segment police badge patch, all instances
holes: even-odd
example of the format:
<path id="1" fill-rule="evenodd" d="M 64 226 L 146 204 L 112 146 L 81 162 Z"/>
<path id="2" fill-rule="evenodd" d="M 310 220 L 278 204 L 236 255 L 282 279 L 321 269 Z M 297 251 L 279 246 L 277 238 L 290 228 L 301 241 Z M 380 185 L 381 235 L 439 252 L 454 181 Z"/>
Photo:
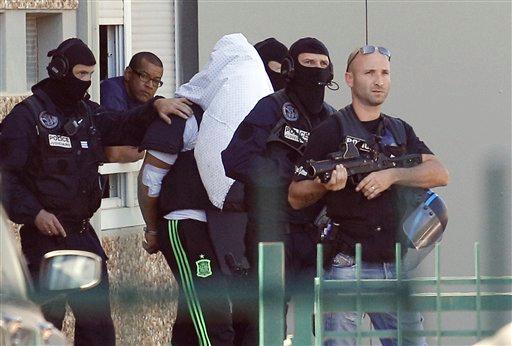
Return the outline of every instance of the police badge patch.
<path id="1" fill-rule="evenodd" d="M 48 112 L 44 111 L 39 114 L 39 120 L 43 127 L 47 128 L 48 129 L 53 129 L 57 127 L 59 123 L 58 117 L 50 114 Z"/>
<path id="2" fill-rule="evenodd" d="M 303 144 L 303 143 L 307 143 L 309 138 L 310 133 L 308 131 L 300 130 L 300 129 L 288 126 L 285 126 L 283 134 L 286 139 L 297 142 Z"/>
<path id="3" fill-rule="evenodd" d="M 289 121 L 294 121 L 298 120 L 299 115 L 298 112 L 293 104 L 289 102 L 287 102 L 283 104 L 282 108 L 282 112 L 285 119 Z"/>
<path id="4" fill-rule="evenodd" d="M 211 261 L 208 259 L 204 259 L 204 255 L 200 255 L 201 259 L 195 262 L 196 264 L 196 275 L 199 277 L 205 278 L 212 275 L 212 271 L 210 263 Z"/>

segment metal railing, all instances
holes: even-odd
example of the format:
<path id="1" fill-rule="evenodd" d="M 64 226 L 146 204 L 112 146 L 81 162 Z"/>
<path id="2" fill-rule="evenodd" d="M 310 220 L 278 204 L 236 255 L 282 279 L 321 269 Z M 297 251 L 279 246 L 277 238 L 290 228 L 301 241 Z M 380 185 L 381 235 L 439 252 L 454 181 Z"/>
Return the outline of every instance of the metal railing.
<path id="1" fill-rule="evenodd" d="M 293 345 L 321 345 L 326 339 L 347 337 L 356 338 L 358 345 L 365 339 L 375 337 L 396 338 L 398 345 L 402 345 L 404 336 L 422 336 L 434 338 L 436 345 L 442 345 L 443 338 L 452 337 L 473 337 L 480 338 L 494 334 L 495 330 L 482 328 L 482 311 L 512 311 L 512 276 L 482 276 L 481 271 L 479 246 L 477 242 L 474 247 L 474 275 L 463 277 L 441 277 L 440 245 L 435 246 L 435 277 L 404 278 L 401 260 L 401 247 L 397 243 L 396 250 L 396 279 L 361 279 L 361 248 L 359 243 L 356 247 L 356 275 L 354 280 L 327 280 L 323 278 L 322 247 L 318 245 L 317 262 L 317 276 L 314 280 L 314 326 L 312 326 L 310 314 L 302 308 L 300 313 L 295 313 L 295 331 L 293 339 Z M 260 327 L 260 345 L 282 345 L 283 341 L 284 319 L 282 306 L 284 305 L 284 270 L 283 245 L 279 243 L 261 243 L 259 247 Z M 352 311 L 358 314 L 356 332 L 324 332 L 324 313 L 341 311 Z M 397 330 L 365 330 L 361 322 L 364 312 L 393 312 L 397 314 Z M 418 331 L 404 331 L 399 325 L 405 311 L 424 312 L 431 312 L 435 314 L 435 324 L 434 328 Z M 474 312 L 476 322 L 474 328 L 461 330 L 445 329 L 442 320 L 443 312 L 463 311 Z M 507 291 L 485 290 L 488 286 L 504 286 Z M 449 287 L 464 287 L 463 292 L 448 292 Z"/>

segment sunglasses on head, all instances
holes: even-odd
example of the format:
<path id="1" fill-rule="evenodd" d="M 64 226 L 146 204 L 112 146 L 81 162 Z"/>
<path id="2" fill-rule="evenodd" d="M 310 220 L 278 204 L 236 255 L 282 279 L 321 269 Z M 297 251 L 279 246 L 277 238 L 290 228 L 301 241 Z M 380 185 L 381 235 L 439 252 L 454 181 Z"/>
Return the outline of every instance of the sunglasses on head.
<path id="1" fill-rule="evenodd" d="M 371 54 L 377 51 L 388 58 L 389 62 L 391 58 L 391 53 L 387 48 L 383 47 L 370 45 L 368 45 L 361 47 L 352 57 L 349 61 L 348 60 L 346 71 L 347 73 L 350 65 L 359 53 L 363 54 L 364 55 Z"/>

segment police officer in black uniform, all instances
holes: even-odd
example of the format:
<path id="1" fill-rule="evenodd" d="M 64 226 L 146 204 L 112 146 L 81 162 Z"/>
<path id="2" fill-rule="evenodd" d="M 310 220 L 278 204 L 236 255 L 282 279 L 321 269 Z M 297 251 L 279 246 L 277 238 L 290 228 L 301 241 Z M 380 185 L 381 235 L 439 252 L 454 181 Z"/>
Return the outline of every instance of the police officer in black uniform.
<path id="1" fill-rule="evenodd" d="M 257 244 L 261 241 L 283 241 L 285 245 L 285 259 L 287 274 L 287 288 L 312 286 L 316 254 L 316 231 L 312 223 L 321 208 L 320 204 L 297 212 L 292 210 L 287 201 L 287 191 L 294 172 L 294 165 L 301 156 L 307 142 L 311 130 L 335 110 L 324 102 L 325 87 L 331 83 L 333 76 L 333 69 L 326 46 L 315 38 L 302 38 L 291 45 L 289 56 L 282 61 L 281 71 L 286 80 L 286 88 L 261 99 L 237 129 L 229 145 L 221 154 L 227 177 L 228 176 L 245 184 L 245 200 L 248 212 L 248 223 L 245 238 L 246 254 L 251 266 L 248 290 L 242 294 L 246 299 L 244 306 L 253 311 L 247 311 L 248 325 L 247 336 L 248 344 L 257 344 L 258 319 L 258 299 L 255 281 L 250 280 L 257 280 Z"/>
<path id="2" fill-rule="evenodd" d="M 207 210 L 208 216 L 208 223 L 216 251 L 221 261 L 222 268 L 225 273 L 231 276 L 237 281 L 237 278 L 247 266 L 247 261 L 244 256 L 244 250 L 243 239 L 245 232 L 247 221 L 247 217 L 243 200 L 244 188 L 242 182 L 236 181 L 231 187 L 224 202 L 223 211 L 214 209 Z M 274 91 L 282 90 L 285 86 L 285 78 L 281 73 L 281 61 L 288 56 L 288 48 L 283 44 L 274 38 L 268 38 L 255 44 L 254 47 L 258 53 L 262 61 Z"/>
<path id="3" fill-rule="evenodd" d="M 75 345 L 115 345 L 115 334 L 110 312 L 108 275 L 106 269 L 106 255 L 95 232 L 88 221 L 100 206 L 103 184 L 97 168 L 104 160 L 103 145 L 138 145 L 142 139 L 146 129 L 159 112 L 164 119 L 164 114 L 175 113 L 192 113 L 186 108 L 177 109 L 171 100 L 153 100 L 128 112 L 104 112 L 96 103 L 89 101 L 87 93 L 96 61 L 90 49 L 78 38 L 70 38 L 48 53 L 52 58 L 47 68 L 50 77 L 33 86 L 33 95 L 16 106 L 0 125 L 0 164 L 2 175 L 1 197 L 4 208 L 12 221 L 23 225 L 20 231 L 22 249 L 27 259 L 30 273 L 37 280 L 40 261 L 46 252 L 62 249 L 75 249 L 93 252 L 103 259 L 102 282 L 91 290 L 71 294 L 65 299 L 55 300 L 41 307 L 45 317 L 58 328 L 62 326 L 66 299 L 75 315 Z"/>
<path id="4" fill-rule="evenodd" d="M 281 73 L 281 63 L 288 55 L 288 49 L 285 45 L 274 38 L 268 38 L 255 44 L 254 47 L 262 59 L 266 72 L 271 82 L 274 91 L 282 90 L 285 86 L 285 77 Z"/>
<path id="5" fill-rule="evenodd" d="M 403 120 L 380 113 L 390 88 L 390 63 L 391 53 L 385 47 L 365 46 L 352 52 L 347 61 L 345 80 L 352 91 L 352 103 L 330 117 L 313 131 L 304 154 L 297 168 L 297 175 L 289 190 L 289 202 L 295 208 L 303 208 L 313 204 L 325 196 L 328 216 L 332 219 L 332 244 L 336 249 L 326 263 L 328 269 L 325 275 L 329 279 L 355 279 L 354 257 L 356 242 L 362 245 L 362 263 L 360 274 L 363 279 L 395 278 L 395 242 L 400 241 L 399 226 L 401 205 L 399 204 L 400 188 L 428 188 L 445 185 L 448 181 L 448 172 L 432 152 L 416 135 L 412 127 Z M 374 172 L 362 177 L 347 177 L 347 171 L 341 164 L 336 167 L 327 183 L 322 183 L 319 178 L 308 180 L 302 167 L 307 160 L 325 160 L 329 154 L 342 148 L 350 148 L 361 157 L 372 158 L 372 150 L 387 156 L 400 156 L 406 154 L 420 154 L 423 162 L 415 167 L 405 168 L 392 168 Z M 325 328 L 330 331 L 355 331 L 357 322 L 357 312 L 330 313 L 326 319 Z M 395 312 L 383 313 L 368 313 L 375 329 L 396 329 L 398 324 Z M 404 312 L 401 319 L 401 329 L 422 330 L 422 318 L 418 313 Z M 426 345 L 424 337 L 404 337 L 404 345 Z M 341 342 L 330 341 L 329 345 L 355 345 L 355 338 Z M 396 345 L 396 339 L 383 339 L 382 345 Z"/>

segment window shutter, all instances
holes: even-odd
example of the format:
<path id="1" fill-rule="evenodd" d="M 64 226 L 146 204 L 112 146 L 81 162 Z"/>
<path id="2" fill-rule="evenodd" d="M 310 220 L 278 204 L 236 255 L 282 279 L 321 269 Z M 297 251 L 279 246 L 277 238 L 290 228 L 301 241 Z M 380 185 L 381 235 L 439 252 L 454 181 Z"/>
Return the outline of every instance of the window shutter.
<path id="1" fill-rule="evenodd" d="M 165 97 L 173 96 L 175 89 L 175 40 L 174 1 L 159 1 L 151 0 L 149 1 L 132 1 L 132 55 L 141 51 L 148 51 L 154 53 L 162 60 L 164 67 L 164 72 L 162 80 L 164 84 L 156 93 Z"/>
<path id="2" fill-rule="evenodd" d="M 123 24 L 123 9 L 124 7 L 123 0 L 99 0 L 99 25 L 119 25 Z M 146 2 L 140 2 L 143 4 Z"/>

